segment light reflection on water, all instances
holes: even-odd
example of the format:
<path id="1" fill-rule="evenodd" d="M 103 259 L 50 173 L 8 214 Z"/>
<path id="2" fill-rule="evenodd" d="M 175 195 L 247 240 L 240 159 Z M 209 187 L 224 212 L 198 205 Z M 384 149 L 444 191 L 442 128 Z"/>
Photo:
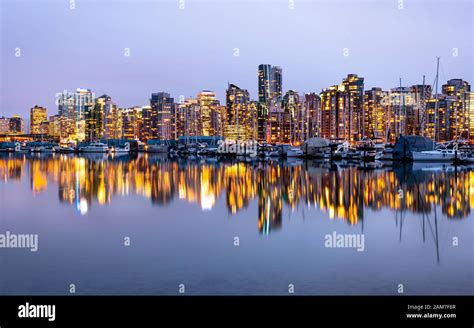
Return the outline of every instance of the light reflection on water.
<path id="1" fill-rule="evenodd" d="M 29 178 L 32 193 L 36 194 L 47 191 L 48 183 L 59 187 L 58 201 L 75 205 L 84 216 L 94 200 L 100 206 L 113 205 L 115 196 L 139 195 L 149 199 L 155 206 L 165 205 L 180 200 L 198 204 L 202 210 L 212 210 L 218 198 L 225 194 L 226 209 L 233 214 L 246 207 L 252 200 L 257 199 L 259 207 L 258 219 L 260 232 L 269 217 L 272 228 L 281 226 L 281 214 L 283 203 L 294 210 L 304 206 L 317 208 L 328 213 L 331 219 L 338 218 L 357 225 L 364 217 L 364 208 L 378 210 L 385 207 L 395 211 L 410 211 L 416 213 L 431 213 L 435 205 L 440 205 L 442 214 L 451 219 L 460 219 L 468 217 L 474 204 L 474 172 L 462 168 L 455 171 L 451 165 L 429 167 L 408 165 L 400 165 L 393 168 L 375 169 L 346 165 L 296 160 L 246 163 L 237 161 L 187 160 L 173 160 L 161 155 L 151 156 L 135 156 L 123 155 L 115 158 L 111 155 L 93 154 L 88 156 L 58 155 L 28 155 L 0 158 L 0 176 L 4 183 Z"/>
<path id="2" fill-rule="evenodd" d="M 236 232 L 242 238 L 248 237 L 252 247 L 272 247 L 271 260 L 280 256 L 272 252 L 284 246 L 294 248 L 293 252 L 272 267 L 261 266 L 254 272 L 239 276 L 224 270 L 217 280 L 224 279 L 222 286 L 209 281 L 213 264 L 188 264 L 201 278 L 187 278 L 196 283 L 196 294 L 219 293 L 284 293 L 284 289 L 270 282 L 259 282 L 257 277 L 262 274 L 278 274 L 278 270 L 288 270 L 287 265 L 297 267 L 305 262 L 298 255 L 311 249 L 322 254 L 319 264 L 343 268 L 345 260 L 354 258 L 354 253 L 339 253 L 324 248 L 324 235 L 337 230 L 343 233 L 364 233 L 368 242 L 365 261 L 371 265 L 380 265 L 383 271 L 384 254 L 372 254 L 382 245 L 395 237 L 400 245 L 415 247 L 413 243 L 423 241 L 422 254 L 389 245 L 387 252 L 406 259 L 392 259 L 391 265 L 407 266 L 416 264 L 421 254 L 442 279 L 449 277 L 457 282 L 436 281 L 437 287 L 431 288 L 417 276 L 429 268 L 420 268 L 410 276 L 406 269 L 398 267 L 400 278 L 383 272 L 379 281 L 363 281 L 368 268 L 357 268 L 354 279 L 361 279 L 360 287 L 344 286 L 326 288 L 311 280 L 311 274 L 321 274 L 324 281 L 332 281 L 326 275 L 335 268 L 308 267 L 299 279 L 306 287 L 302 293 L 325 294 L 393 294 L 386 285 L 392 278 L 396 281 L 414 279 L 418 284 L 411 289 L 420 294 L 441 293 L 472 293 L 472 208 L 474 204 L 474 172 L 468 168 L 437 165 L 430 166 L 413 164 L 376 168 L 298 160 L 261 162 L 218 161 L 211 159 L 173 160 L 161 155 L 125 155 L 117 156 L 94 154 L 84 156 L 56 154 L 42 155 L 25 155 L 1 154 L 0 159 L 0 188 L 5 226 L 1 230 L 18 228 L 12 218 L 20 209 L 10 199 L 23 198 L 25 203 L 47 194 L 47 206 L 53 208 L 63 221 L 75 215 L 58 204 L 66 204 L 81 216 L 99 221 L 115 208 L 124 208 L 123 215 L 113 210 L 117 222 L 124 230 L 134 222 L 121 223 L 130 216 L 124 212 L 159 214 L 180 217 L 183 213 L 192 216 L 215 219 L 204 233 L 211 239 L 221 234 Z M 182 248 L 166 252 L 161 249 L 158 256 L 177 270 L 164 273 L 162 268 L 148 269 L 150 275 L 160 273 L 164 278 L 152 286 L 145 276 L 142 289 L 129 281 L 126 269 L 121 277 L 121 287 L 104 287 L 104 282 L 94 284 L 91 277 L 83 277 L 92 286 L 84 293 L 166 293 L 174 293 L 174 289 L 164 283 L 180 275 L 184 265 L 171 258 L 179 255 L 189 257 L 189 243 L 211 254 L 214 246 L 194 240 L 185 243 Z M 51 280 L 48 287 L 37 288 L 23 286 L 16 280 L 18 287 L 3 285 L 3 293 L 62 293 Z M 166 224 L 165 230 L 156 235 L 169 234 L 168 238 L 183 238 L 173 229 L 185 224 L 177 219 Z M 246 250 L 241 256 L 248 261 L 249 271 L 260 250 L 254 251 Z M 225 209 L 228 218 L 245 219 L 245 227 L 224 225 L 228 221 L 223 215 Z M 28 183 L 28 188 L 13 189 L 22 194 L 11 195 L 8 190 L 16 183 Z M 253 238 L 256 233 L 278 240 L 278 244 L 264 245 L 271 242 Z M 65 235 L 73 234 L 73 227 L 61 221 L 60 226 Z M 134 226 L 144 236 L 157 222 L 140 227 Z M 312 230 L 318 234 L 318 243 L 303 237 Z M 462 237 L 459 246 L 451 246 L 453 237 Z M 62 273 L 71 274 L 64 265 L 56 264 Z M 151 250 L 141 249 L 139 257 L 145 258 Z M 456 267 L 464 268 L 463 274 L 450 271 Z M 5 284 L 17 278 L 5 276 Z M 198 228 L 199 221 L 186 224 Z M 44 254 L 51 262 L 52 252 Z M 100 259 L 93 257 L 88 262 L 95 263 Z M 345 225 L 330 225 L 333 220 Z M 236 265 L 227 259 L 229 268 Z M 454 267 L 441 267 L 446 262 Z M 113 222 L 104 223 L 104 229 Z M 146 208 L 143 199 L 151 206 Z"/>

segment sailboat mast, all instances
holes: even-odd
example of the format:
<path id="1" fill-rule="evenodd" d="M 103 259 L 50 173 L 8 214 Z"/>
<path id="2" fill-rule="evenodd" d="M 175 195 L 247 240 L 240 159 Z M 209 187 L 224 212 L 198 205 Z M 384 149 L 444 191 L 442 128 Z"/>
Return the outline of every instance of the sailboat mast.
<path id="1" fill-rule="evenodd" d="M 305 136 L 304 133 L 304 123 L 305 113 L 303 111 L 303 104 L 299 104 L 300 114 L 300 121 L 301 119 L 300 126 L 300 140 L 297 141 L 299 142 L 303 141 Z"/>
<path id="2" fill-rule="evenodd" d="M 425 136 L 425 118 L 426 112 L 425 99 L 425 75 L 423 75 L 423 79 L 422 90 L 420 98 L 421 104 L 420 108 L 421 110 L 421 115 L 419 114 L 421 118 L 421 122 L 420 135 Z"/>
<path id="3" fill-rule="evenodd" d="M 434 138 L 436 142 L 439 141 L 439 132 L 437 128 L 438 122 L 439 101 L 438 96 L 438 85 L 439 71 L 439 67 L 440 57 L 437 57 L 437 66 L 435 82 L 435 94 L 436 100 L 435 104 L 434 123 Z"/>
<path id="4" fill-rule="evenodd" d="M 397 109 L 397 115 L 398 119 L 397 126 L 397 136 L 400 136 L 401 132 L 401 96 L 401 78 L 399 78 L 399 103 Z"/>
<path id="5" fill-rule="evenodd" d="M 405 105 L 404 102 L 405 98 L 402 95 L 402 80 L 400 76 L 399 83 L 399 114 L 400 130 L 400 134 L 403 135 L 405 134 L 405 121 L 406 117 L 404 109 L 405 109 Z"/>

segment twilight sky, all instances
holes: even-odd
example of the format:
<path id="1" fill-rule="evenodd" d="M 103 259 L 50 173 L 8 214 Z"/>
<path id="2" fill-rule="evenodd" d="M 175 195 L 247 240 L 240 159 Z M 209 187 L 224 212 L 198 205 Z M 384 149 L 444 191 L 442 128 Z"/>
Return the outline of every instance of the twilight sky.
<path id="1" fill-rule="evenodd" d="M 428 84 L 433 83 L 436 67 L 436 56 L 441 56 L 440 84 L 451 78 L 462 78 L 473 84 L 473 0 L 403 0 L 403 9 L 399 9 L 399 0 L 339 1 L 294 0 L 294 9 L 289 8 L 289 0 L 258 1 L 230 0 L 218 1 L 184 0 L 184 10 L 180 9 L 180 0 L 97 1 L 75 0 L 75 9 L 70 10 L 70 0 L 1 0 L 1 82 L 0 116 L 18 114 L 26 118 L 31 107 L 36 104 L 48 107 L 48 115 L 56 114 L 55 93 L 66 90 L 74 91 L 77 87 L 93 89 L 97 97 L 106 92 L 121 107 L 147 104 L 151 92 L 166 91 L 176 98 L 194 96 L 202 89 L 214 90 L 222 102 L 228 81 L 249 90 L 252 98 L 257 99 L 257 67 L 261 62 L 283 67 L 283 90 L 294 89 L 301 93 L 311 91 L 320 92 L 322 88 L 339 83 L 348 72 L 365 77 L 365 89 L 377 86 L 386 89 L 397 86 L 402 76 L 404 86 L 422 82 L 423 73 Z M 125 48 L 130 48 L 130 57 L 124 56 Z M 21 56 L 15 56 L 16 47 L 21 49 Z M 343 56 L 344 48 L 348 48 L 348 56 Z M 240 56 L 234 56 L 237 47 Z"/>

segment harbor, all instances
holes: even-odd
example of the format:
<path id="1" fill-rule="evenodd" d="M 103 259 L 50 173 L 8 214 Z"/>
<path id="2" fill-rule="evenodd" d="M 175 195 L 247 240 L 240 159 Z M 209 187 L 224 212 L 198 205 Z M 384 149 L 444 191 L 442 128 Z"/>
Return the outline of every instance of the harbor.
<path id="1" fill-rule="evenodd" d="M 343 326 L 379 325 L 473 327 L 472 302 L 474 291 L 474 139 L 473 0 L 430 1 L 420 0 L 332 1 L 328 0 L 136 1 L 28 1 L 2 0 L 0 125 L 0 328 L 52 325 L 57 327 L 110 325 L 115 317 L 121 325 L 138 326 L 181 320 L 174 313 L 183 313 L 193 326 L 227 317 L 248 322 L 258 316 L 268 326 L 272 318 L 281 323 L 284 309 L 289 320 Z"/>
<path id="2" fill-rule="evenodd" d="M 397 293 L 395 287 L 402 280 L 407 294 L 467 294 L 472 283 L 472 267 L 466 265 L 472 258 L 474 191 L 474 167 L 470 165 L 453 165 L 449 162 L 428 163 L 424 162 L 371 162 L 297 158 L 261 157 L 172 156 L 167 153 L 128 152 L 82 153 L 31 152 L 27 153 L 2 152 L 0 156 L 0 198 L 3 227 L 8 231 L 38 234 L 39 252 L 3 252 L 2 259 L 7 262 L 0 285 L 3 294 L 68 294 L 67 285 L 74 280 L 79 294 L 176 294 L 178 282 L 185 281 L 188 294 L 285 294 L 288 283 L 294 283 L 300 294 L 323 295 L 352 294 L 384 295 Z M 325 248 L 325 236 L 336 234 L 363 234 L 365 238 L 364 252 L 341 248 Z M 130 248 L 122 245 L 126 237 L 130 237 Z M 237 247 L 233 244 L 237 236 L 241 244 Z M 453 246 L 454 237 L 459 238 L 459 245 Z"/>
<path id="3" fill-rule="evenodd" d="M 153 153 L 165 154 L 171 157 L 185 158 L 190 157 L 200 157 L 213 158 L 217 160 L 224 158 L 237 158 L 244 161 L 255 160 L 265 160 L 283 158 L 296 158 L 336 162 L 340 161 L 349 162 L 363 162 L 385 164 L 395 162 L 411 162 L 432 163 L 443 162 L 455 165 L 468 164 L 474 164 L 474 145 L 464 140 L 437 143 L 428 138 L 417 136 L 401 136 L 392 144 L 366 138 L 351 144 L 347 141 L 337 141 L 320 138 L 310 138 L 300 145 L 259 142 L 251 140 L 242 142 L 227 140 L 223 137 L 202 137 L 183 137 L 178 140 L 150 140 L 146 143 L 136 140 L 100 140 L 92 142 L 82 142 L 77 145 L 48 142 L 0 142 L 0 152 L 9 153 L 101 153 L 106 154 Z"/>

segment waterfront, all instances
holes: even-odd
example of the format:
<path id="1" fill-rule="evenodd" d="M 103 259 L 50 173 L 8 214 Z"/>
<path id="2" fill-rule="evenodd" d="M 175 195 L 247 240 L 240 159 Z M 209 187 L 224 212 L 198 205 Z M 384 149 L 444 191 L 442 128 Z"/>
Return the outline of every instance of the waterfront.
<path id="1" fill-rule="evenodd" d="M 39 245 L 36 253 L 18 249 L 1 249 L 0 294 L 69 294 L 69 284 L 74 283 L 79 294 L 178 294 L 180 284 L 185 284 L 186 294 L 288 294 L 288 285 L 293 283 L 295 294 L 337 295 L 350 294 L 376 294 L 397 295 L 398 284 L 404 284 L 404 294 L 473 294 L 473 242 L 474 171 L 469 167 L 434 164 L 367 167 L 295 159 L 289 160 L 239 162 L 235 160 L 217 161 L 213 158 L 172 160 L 162 155 L 138 154 L 130 155 L 0 154 L 0 232 L 38 233 Z M 334 234 L 364 234 L 365 251 L 325 247 L 325 235 Z M 130 246 L 123 245 L 126 237 L 130 237 Z"/>

